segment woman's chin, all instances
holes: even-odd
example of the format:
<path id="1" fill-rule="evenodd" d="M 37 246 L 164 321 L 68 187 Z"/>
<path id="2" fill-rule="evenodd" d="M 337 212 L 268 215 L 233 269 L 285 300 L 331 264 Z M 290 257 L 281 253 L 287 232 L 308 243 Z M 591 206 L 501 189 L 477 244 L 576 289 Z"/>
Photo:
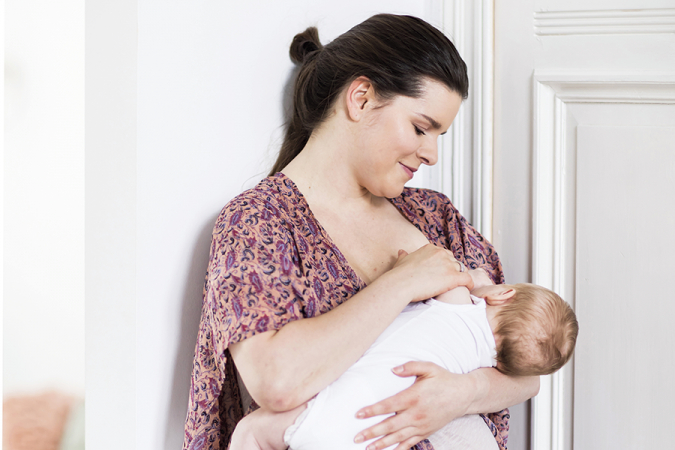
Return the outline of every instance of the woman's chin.
<path id="1" fill-rule="evenodd" d="M 372 195 L 376 197 L 390 198 L 394 198 L 400 196 L 405 188 L 405 184 L 400 180 L 391 180 L 390 182 L 384 183 L 379 183 L 376 185 L 369 185 L 362 186 Z"/>
<path id="2" fill-rule="evenodd" d="M 405 187 L 406 186 L 402 185 L 398 187 L 392 187 L 388 189 L 385 189 L 382 195 L 380 195 L 381 197 L 390 198 L 395 198 L 401 195 Z"/>

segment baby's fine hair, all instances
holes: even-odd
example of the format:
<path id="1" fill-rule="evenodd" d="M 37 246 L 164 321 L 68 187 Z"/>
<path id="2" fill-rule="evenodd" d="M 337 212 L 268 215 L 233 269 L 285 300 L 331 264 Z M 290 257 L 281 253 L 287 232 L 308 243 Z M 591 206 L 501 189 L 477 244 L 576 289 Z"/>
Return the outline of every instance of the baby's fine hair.
<path id="1" fill-rule="evenodd" d="M 522 376 L 529 375 L 543 375 L 553 373 L 562 367 L 570 358 L 574 350 L 578 333 L 578 323 L 572 308 L 557 294 L 543 287 L 531 284 L 518 284 L 514 286 L 516 292 L 510 302 L 501 309 L 497 316 L 499 323 L 494 334 L 498 338 L 497 353 L 498 369 L 505 374 Z"/>

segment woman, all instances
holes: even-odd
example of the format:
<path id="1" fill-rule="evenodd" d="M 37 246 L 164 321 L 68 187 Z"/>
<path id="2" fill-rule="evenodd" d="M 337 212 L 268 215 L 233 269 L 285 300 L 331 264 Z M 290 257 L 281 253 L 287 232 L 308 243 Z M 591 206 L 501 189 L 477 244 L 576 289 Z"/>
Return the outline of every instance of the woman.
<path id="1" fill-rule="evenodd" d="M 272 175 L 231 201 L 220 214 L 214 230 L 201 322 L 195 357 L 184 449 L 224 449 L 243 411 L 237 383 L 237 370 L 256 404 L 274 411 L 286 411 L 306 402 L 354 363 L 409 302 L 427 299 L 460 285 L 473 286 L 473 278 L 502 283 L 501 267 L 494 249 L 465 221 L 443 195 L 430 191 L 403 188 L 421 164 L 433 165 L 437 159 L 437 138 L 448 129 L 469 89 L 465 66 L 453 45 L 442 33 L 418 18 L 378 14 L 322 47 L 313 27 L 295 37 L 290 56 L 302 66 L 295 87 L 293 116 Z M 383 436 L 371 446 L 377 450 L 399 442 L 399 448 L 433 449 L 426 438 L 459 416 L 496 411 L 531 397 L 538 390 L 538 378 L 509 378 L 492 369 L 481 369 L 466 375 L 454 375 L 430 363 L 405 363 L 396 374 L 418 378 L 407 391 L 357 412 L 362 417 L 397 413 L 355 437 L 362 440 Z M 508 413 L 504 411 L 485 419 L 499 444 L 505 446 Z M 459 261 L 473 269 L 462 273 Z"/>

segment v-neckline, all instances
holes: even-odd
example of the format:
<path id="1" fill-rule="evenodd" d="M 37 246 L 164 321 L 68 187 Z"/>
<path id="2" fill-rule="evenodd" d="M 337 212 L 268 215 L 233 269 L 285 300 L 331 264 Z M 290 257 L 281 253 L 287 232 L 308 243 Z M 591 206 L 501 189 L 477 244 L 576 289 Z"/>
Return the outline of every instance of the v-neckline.
<path id="1" fill-rule="evenodd" d="M 351 265 L 340 249 L 333 240 L 313 212 L 306 198 L 302 193 L 293 180 L 282 172 L 278 172 L 273 176 L 280 178 L 283 184 L 283 180 L 287 180 L 291 188 L 301 201 L 306 210 L 309 217 L 316 225 L 319 232 L 322 236 L 335 251 L 342 264 L 346 267 L 351 274 L 359 282 L 359 291 L 369 285 L 362 279 Z M 431 243 L 431 240 L 423 227 L 418 227 L 414 220 L 415 217 L 399 205 L 393 200 L 400 199 L 400 196 L 393 199 L 387 198 L 388 201 L 396 208 L 398 212 L 423 234 L 426 239 Z"/>

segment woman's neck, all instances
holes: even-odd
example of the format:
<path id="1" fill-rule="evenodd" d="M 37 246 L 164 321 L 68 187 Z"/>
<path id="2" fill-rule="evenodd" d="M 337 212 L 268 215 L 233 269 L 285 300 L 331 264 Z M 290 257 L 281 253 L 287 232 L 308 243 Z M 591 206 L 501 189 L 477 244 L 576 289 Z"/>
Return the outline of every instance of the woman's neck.
<path id="1" fill-rule="evenodd" d="M 368 206 L 374 203 L 379 204 L 383 199 L 374 196 L 360 184 L 350 163 L 354 147 L 349 129 L 339 128 L 333 125 L 333 120 L 322 125 L 321 129 L 314 132 L 303 149 L 282 171 L 288 177 L 293 181 L 310 204 L 337 205 L 359 205 Z"/>

